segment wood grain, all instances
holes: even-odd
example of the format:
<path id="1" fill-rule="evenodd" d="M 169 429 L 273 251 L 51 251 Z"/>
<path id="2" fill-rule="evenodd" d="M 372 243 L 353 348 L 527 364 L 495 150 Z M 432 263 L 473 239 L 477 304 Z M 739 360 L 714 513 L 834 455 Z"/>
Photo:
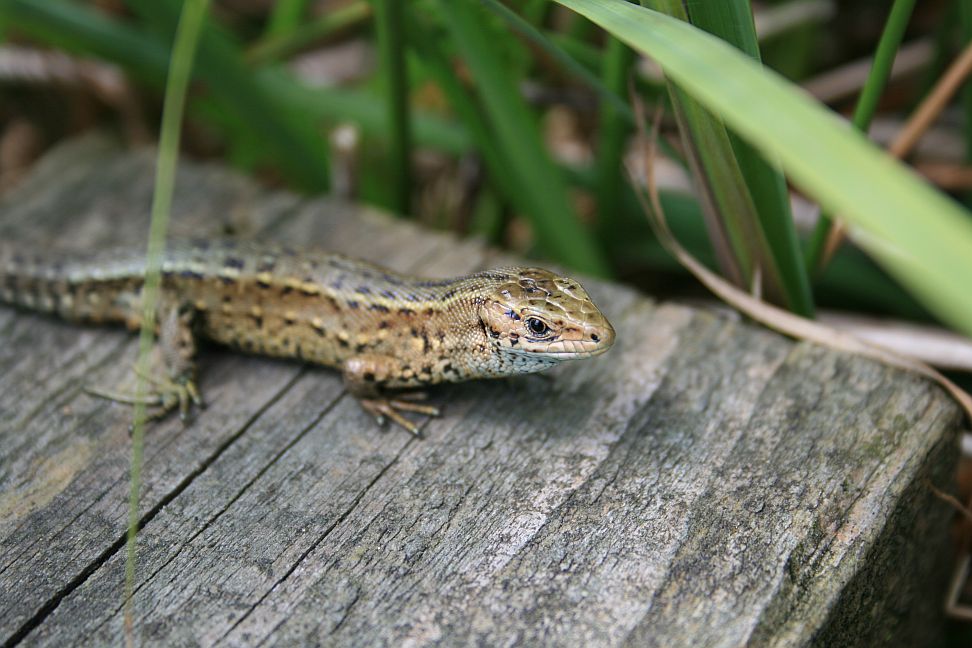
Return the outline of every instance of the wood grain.
<path id="1" fill-rule="evenodd" d="M 653 302 L 622 286 L 584 282 L 618 329 L 617 347 L 604 357 L 557 369 L 552 380 L 528 378 L 441 387 L 433 392 L 446 414 L 425 424 L 426 440 L 379 429 L 344 392 L 335 372 L 207 348 L 200 382 L 211 404 L 186 427 L 173 420 L 154 426 L 147 435 L 135 611 L 138 636 L 144 645 L 406 644 L 716 646 L 876 645 L 891 636 L 899 643 L 934 630 L 943 592 L 949 511 L 925 488 L 925 479 L 948 488 L 957 454 L 958 410 L 935 385 L 870 362 L 792 341 L 741 322 L 692 308 Z M 128 409 L 87 397 L 81 386 L 123 384 L 135 356 L 135 340 L 122 330 L 77 327 L 3 307 L 0 311 L 0 641 L 30 645 L 118 645 L 122 640 L 121 601 L 129 455 Z M 502 262 L 490 250 L 346 204 L 267 191 L 220 168 L 184 163 L 178 180 L 173 228 L 202 236 L 223 231 L 323 246 L 409 271 L 443 277 Z M 0 234 L 54 246 L 143 245 L 152 182 L 152 152 L 122 153 L 104 138 L 87 138 L 52 153 L 28 181 L 0 203 Z"/>

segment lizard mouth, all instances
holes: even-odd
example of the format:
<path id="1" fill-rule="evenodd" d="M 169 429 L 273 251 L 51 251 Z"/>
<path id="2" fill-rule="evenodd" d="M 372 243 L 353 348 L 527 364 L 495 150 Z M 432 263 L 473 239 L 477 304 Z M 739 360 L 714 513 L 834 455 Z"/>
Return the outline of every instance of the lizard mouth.
<path id="1" fill-rule="evenodd" d="M 608 351 L 611 345 L 585 340 L 564 340 L 551 345 L 551 347 L 538 353 L 561 359 L 578 359 L 598 356 Z"/>
<path id="2" fill-rule="evenodd" d="M 608 334 L 594 334 L 593 339 L 588 335 L 581 339 L 562 339 L 549 342 L 539 348 L 507 349 L 515 353 L 537 357 L 543 357 L 558 361 L 589 358 L 601 355 L 612 347 L 614 340 L 613 330 Z"/>

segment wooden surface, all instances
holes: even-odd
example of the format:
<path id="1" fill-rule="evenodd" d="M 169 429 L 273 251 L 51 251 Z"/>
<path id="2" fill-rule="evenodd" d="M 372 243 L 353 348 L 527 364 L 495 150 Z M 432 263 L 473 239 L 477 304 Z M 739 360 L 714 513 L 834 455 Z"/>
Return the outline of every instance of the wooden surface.
<path id="1" fill-rule="evenodd" d="M 527 378 L 443 387 L 432 392 L 446 414 L 425 424 L 425 441 L 377 427 L 344 392 L 336 372 L 208 349 L 203 352 L 201 386 L 211 405 L 187 426 L 170 419 L 149 429 L 146 442 L 135 614 L 136 637 L 145 645 L 429 644 L 707 646 L 877 645 L 892 637 L 898 645 L 936 627 L 947 564 L 947 507 L 929 495 L 926 479 L 947 488 L 954 466 L 959 411 L 935 385 L 870 362 L 792 341 L 750 325 L 684 306 L 655 303 L 622 286 L 584 282 L 618 329 L 618 345 L 606 356 L 556 370 L 553 380 Z M 128 408 L 84 395 L 81 386 L 124 384 L 135 355 L 135 338 L 121 330 L 80 327 L 0 306 L 0 643 L 32 645 L 119 645 L 130 449 Z M 505 261 L 479 246 L 336 203 L 269 192 L 218 167 L 185 164 L 179 176 L 172 231 L 196 236 L 225 232 L 319 245 L 410 271 L 445 276 Z M 48 155 L 29 180 L 0 203 L 0 234 L 54 246 L 83 248 L 121 242 L 143 245 L 153 172 L 152 152 L 120 153 L 106 140 L 88 137 Z"/>

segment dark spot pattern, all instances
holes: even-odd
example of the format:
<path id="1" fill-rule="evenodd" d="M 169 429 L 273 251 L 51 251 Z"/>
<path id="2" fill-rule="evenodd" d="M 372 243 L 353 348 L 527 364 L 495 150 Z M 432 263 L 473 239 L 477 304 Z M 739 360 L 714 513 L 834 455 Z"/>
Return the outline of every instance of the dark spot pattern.
<path id="1" fill-rule="evenodd" d="M 257 266 L 256 271 L 259 273 L 272 273 L 276 267 L 276 263 L 274 259 L 264 258 L 260 262 Z"/>

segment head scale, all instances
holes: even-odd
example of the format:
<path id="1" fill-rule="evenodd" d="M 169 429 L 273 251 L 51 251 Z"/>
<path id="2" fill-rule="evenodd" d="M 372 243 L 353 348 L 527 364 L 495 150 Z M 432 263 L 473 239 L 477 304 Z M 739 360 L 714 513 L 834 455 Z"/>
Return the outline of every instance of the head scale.
<path id="1" fill-rule="evenodd" d="M 501 271 L 510 277 L 499 283 L 480 307 L 480 317 L 490 341 L 501 353 L 534 358 L 545 367 L 559 361 L 596 356 L 608 350 L 614 342 L 615 330 L 593 303 L 587 293 L 576 281 L 539 268 L 513 268 Z"/>

